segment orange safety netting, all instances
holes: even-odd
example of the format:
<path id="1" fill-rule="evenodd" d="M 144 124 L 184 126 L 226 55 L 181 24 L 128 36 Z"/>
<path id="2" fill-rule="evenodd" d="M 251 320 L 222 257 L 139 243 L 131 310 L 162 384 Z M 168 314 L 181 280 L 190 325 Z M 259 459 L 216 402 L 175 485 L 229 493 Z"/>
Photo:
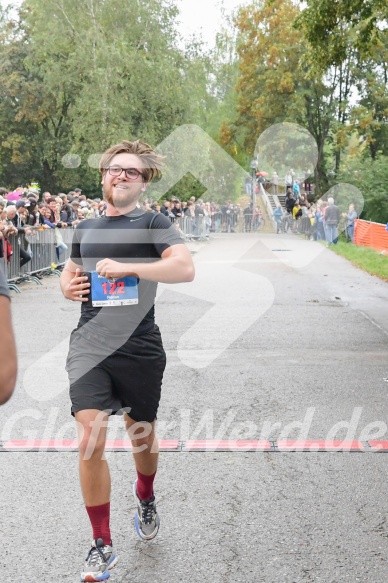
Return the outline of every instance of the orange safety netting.
<path id="1" fill-rule="evenodd" d="M 386 225 L 365 221 L 359 219 L 355 221 L 354 238 L 354 243 L 360 246 L 372 248 L 379 252 L 384 251 L 388 251 L 388 233 L 386 230 Z"/>

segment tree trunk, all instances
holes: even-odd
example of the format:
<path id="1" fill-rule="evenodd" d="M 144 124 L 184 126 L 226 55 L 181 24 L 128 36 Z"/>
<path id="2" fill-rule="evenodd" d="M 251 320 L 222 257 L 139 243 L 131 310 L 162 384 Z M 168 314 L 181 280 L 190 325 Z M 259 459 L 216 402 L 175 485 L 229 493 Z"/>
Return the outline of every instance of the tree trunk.
<path id="1" fill-rule="evenodd" d="M 43 185 L 42 183 L 43 192 L 46 191 L 50 192 L 53 196 L 57 189 L 56 181 L 53 170 L 50 166 L 48 161 L 44 159 L 43 164 Z"/>

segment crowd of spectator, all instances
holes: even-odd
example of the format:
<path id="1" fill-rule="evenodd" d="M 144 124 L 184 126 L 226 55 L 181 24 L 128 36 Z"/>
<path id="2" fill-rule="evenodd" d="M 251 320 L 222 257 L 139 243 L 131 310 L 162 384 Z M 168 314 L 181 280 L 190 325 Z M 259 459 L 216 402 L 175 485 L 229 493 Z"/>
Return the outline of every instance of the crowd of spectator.
<path id="1" fill-rule="evenodd" d="M 169 200 L 165 200 L 160 203 L 156 202 L 153 203 L 148 200 L 142 203 L 144 210 L 154 212 L 160 212 L 170 218 L 170 220 L 176 224 L 186 239 L 192 239 L 209 238 L 209 234 L 213 232 L 235 232 L 240 215 L 241 208 L 230 201 L 220 205 L 213 202 L 206 202 L 193 196 L 187 201 L 182 201 L 174 197 Z"/>
<path id="2" fill-rule="evenodd" d="M 321 199 L 316 203 L 310 204 L 305 194 L 301 194 L 300 189 L 296 189 L 292 186 L 288 186 L 285 201 L 285 212 L 278 204 L 273 213 L 277 228 L 277 233 L 284 232 L 291 230 L 296 233 L 304 234 L 307 239 L 320 240 L 326 241 L 327 245 L 338 243 L 338 232 L 341 221 L 343 221 L 346 234 L 349 241 L 354 242 L 354 222 L 358 217 L 354 204 L 350 204 L 347 213 L 341 213 L 339 209 L 335 204 L 333 198 L 330 198 L 326 201 Z"/>
<path id="3" fill-rule="evenodd" d="M 81 221 L 88 219 L 96 219 L 105 215 L 106 206 L 104 201 L 99 198 L 90 199 L 83 195 L 81 189 L 77 188 L 67 194 L 61 193 L 54 196 L 49 192 L 44 192 L 40 198 L 39 189 L 27 189 L 19 188 L 11 193 L 0 187 L 0 257 L 10 261 L 16 246 L 18 247 L 21 267 L 32 260 L 31 242 L 38 231 L 53 229 L 57 261 L 61 261 L 67 246 L 62 235 L 64 229 L 75 227 Z M 240 214 L 240 206 L 229 201 L 220 205 L 213 202 L 206 202 L 193 196 L 187 201 L 182 201 L 175 197 L 158 202 L 147 199 L 138 204 L 144 212 L 161 213 L 167 216 L 186 240 L 207 240 L 212 232 L 235 232 Z"/>
<path id="4" fill-rule="evenodd" d="M 315 189 L 308 177 L 311 172 L 307 168 L 304 172 L 297 175 L 295 171 L 291 168 L 289 168 L 284 176 L 280 176 L 275 170 L 270 177 L 266 171 L 257 171 L 253 184 L 256 194 L 260 194 L 260 184 L 267 191 L 277 196 L 280 194 L 279 187 L 283 193 L 287 191 L 288 187 L 300 193 L 302 185 L 304 192 L 311 195 Z M 247 195 L 251 196 L 252 192 L 252 179 L 247 177 L 245 184 L 245 191 Z"/>
<path id="5" fill-rule="evenodd" d="M 32 254 L 31 242 L 38 231 L 52 230 L 57 262 L 63 261 L 64 253 L 68 248 L 62 235 L 65 229 L 72 228 L 85 219 L 96 219 L 105 215 L 106 205 L 101 198 L 87 198 L 80 188 L 53 196 L 50 192 L 44 192 L 41 197 L 38 188 L 19 188 L 12 192 L 0 187 L 0 259 L 10 262 L 15 249 L 21 268 L 31 260 Z M 207 240 L 212 232 L 236 232 L 240 217 L 242 218 L 243 232 L 258 231 L 266 223 L 260 207 L 253 208 L 252 202 L 242 211 L 240 206 L 228 201 L 222 204 L 206 202 L 193 196 L 187 202 L 174 197 L 161 201 L 143 200 L 139 205 L 144 212 L 161 213 L 168 217 L 186 240 Z M 341 213 L 332 199 L 311 204 L 308 200 L 306 192 L 302 193 L 298 182 L 290 171 L 285 178 L 287 189 L 284 210 L 278 205 L 273 214 L 276 225 L 277 233 L 290 231 L 303 234 L 309 239 L 325 240 L 328 245 L 337 242 L 339 223 L 344 220 L 345 231 L 349 240 L 354 242 L 354 221 L 358 218 L 354 205 L 350 205 L 347 213 Z M 66 236 L 67 243 L 72 239 Z"/>
<path id="6" fill-rule="evenodd" d="M 60 231 L 68 227 L 73 227 L 86 218 L 99 216 L 104 206 L 99 199 L 88 201 L 79 188 L 66 194 L 62 193 L 55 196 L 48 192 L 44 192 L 40 201 L 39 189 L 25 189 L 21 188 L 9 193 L 4 189 L 0 189 L 0 257 L 5 258 L 9 262 L 14 251 L 15 245 L 19 246 L 20 267 L 29 262 L 32 257 L 29 243 L 33 238 L 37 231 L 42 231 L 48 229 L 53 229 L 57 259 L 60 260 L 62 254 L 67 248 Z"/>

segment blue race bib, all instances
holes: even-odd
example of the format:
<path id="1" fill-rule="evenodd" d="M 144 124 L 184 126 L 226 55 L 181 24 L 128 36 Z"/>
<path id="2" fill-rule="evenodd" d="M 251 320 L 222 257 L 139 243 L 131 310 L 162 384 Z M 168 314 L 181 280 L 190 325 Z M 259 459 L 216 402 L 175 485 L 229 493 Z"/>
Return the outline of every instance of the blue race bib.
<path id="1" fill-rule="evenodd" d="M 130 276 L 114 279 L 108 279 L 99 275 L 95 271 L 91 273 L 91 291 L 92 307 L 119 306 L 138 304 L 138 278 Z"/>

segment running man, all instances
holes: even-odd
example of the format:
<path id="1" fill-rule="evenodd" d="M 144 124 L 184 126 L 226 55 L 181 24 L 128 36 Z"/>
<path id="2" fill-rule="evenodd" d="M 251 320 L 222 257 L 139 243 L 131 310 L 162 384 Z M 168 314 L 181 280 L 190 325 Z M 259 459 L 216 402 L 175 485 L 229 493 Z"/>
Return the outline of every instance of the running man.
<path id="1" fill-rule="evenodd" d="M 135 520 L 136 531 L 143 541 L 153 540 L 159 529 L 159 518 L 156 509 L 153 485 L 158 463 L 158 444 L 155 434 L 155 424 L 166 360 L 160 333 L 154 321 L 154 305 L 157 283 L 177 283 L 194 280 L 194 268 L 190 253 L 168 218 L 159 213 L 144 212 L 137 207 L 138 200 L 154 177 L 161 176 L 162 159 L 150 146 L 139 140 L 134 142 L 125 141 L 108 149 L 101 158 L 100 167 L 104 197 L 107 207 L 105 217 L 82 221 L 75 230 L 70 258 L 61 274 L 61 288 L 65 298 L 81 302 L 81 317 L 77 328 L 72 332 L 66 367 L 69 375 L 72 412 L 76 419 L 79 435 L 79 468 L 82 493 L 93 531 L 93 541 L 81 575 L 81 581 L 102 581 L 108 579 L 118 559 L 113 549 L 110 528 L 110 499 L 111 485 L 109 469 L 104 454 L 108 416 L 123 410 L 126 429 L 131 440 L 137 475 L 133 488 L 137 509 Z"/>

